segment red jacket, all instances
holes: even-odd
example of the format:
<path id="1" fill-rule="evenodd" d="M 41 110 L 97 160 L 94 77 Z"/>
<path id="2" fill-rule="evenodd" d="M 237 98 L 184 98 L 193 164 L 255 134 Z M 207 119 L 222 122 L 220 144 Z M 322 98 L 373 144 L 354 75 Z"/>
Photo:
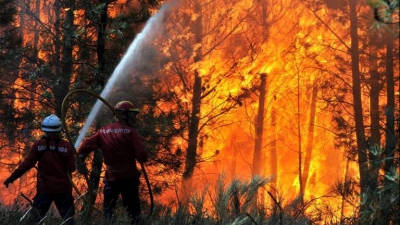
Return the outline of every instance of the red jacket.
<path id="1" fill-rule="evenodd" d="M 78 151 L 78 154 L 85 157 L 92 151 L 99 149 L 101 148 L 106 168 L 105 180 L 109 181 L 127 178 L 141 175 L 137 168 L 135 159 L 142 163 L 147 162 L 148 155 L 142 140 L 142 138 L 135 129 L 121 122 L 115 122 L 99 129 L 94 135 L 83 142 Z"/>
<path id="2" fill-rule="evenodd" d="M 71 177 L 71 173 L 75 171 L 75 155 L 73 146 L 68 142 L 60 138 L 59 135 L 47 135 L 33 144 L 28 154 L 13 173 L 11 176 L 16 179 L 35 166 L 38 161 L 37 184 L 37 193 L 63 193 L 72 191 L 72 185 L 67 174 Z M 48 142 L 48 148 L 46 148 L 46 139 Z M 56 151 L 57 142 L 58 140 L 58 147 Z"/>

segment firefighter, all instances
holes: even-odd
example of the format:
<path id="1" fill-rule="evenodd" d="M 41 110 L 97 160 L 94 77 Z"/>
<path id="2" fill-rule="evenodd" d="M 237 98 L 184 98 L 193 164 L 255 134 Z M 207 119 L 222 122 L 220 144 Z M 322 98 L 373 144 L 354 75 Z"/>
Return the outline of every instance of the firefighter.
<path id="1" fill-rule="evenodd" d="M 98 149 L 102 150 L 106 170 L 105 172 L 104 187 L 103 196 L 104 194 L 103 210 L 106 221 L 111 224 L 114 219 L 113 216 L 117 201 L 121 194 L 124 207 L 125 207 L 131 221 L 131 225 L 139 223 L 140 210 L 141 210 L 139 194 L 139 182 L 140 173 L 136 165 L 136 160 L 142 163 L 146 163 L 148 156 L 141 137 L 133 127 L 136 121 L 139 110 L 134 104 L 128 101 L 121 101 L 115 105 L 114 110 L 119 115 L 115 115 L 116 122 L 110 124 L 102 127 L 92 136 L 87 139 L 83 142 L 78 150 L 77 168 L 79 173 L 83 174 L 87 174 L 88 170 L 86 166 L 85 160 L 89 153 Z"/>
<path id="2" fill-rule="evenodd" d="M 75 224 L 74 217 L 75 212 L 74 201 L 72 194 L 72 184 L 70 181 L 71 174 L 76 170 L 75 163 L 75 156 L 74 149 L 70 142 L 63 139 L 61 135 L 62 127 L 62 122 L 55 114 L 51 114 L 42 121 L 41 127 L 44 132 L 43 136 L 33 144 L 28 154 L 13 173 L 4 181 L 4 185 L 8 188 L 9 184 L 13 182 L 36 165 L 38 161 L 37 174 L 37 179 L 36 194 L 33 200 L 32 207 L 29 218 L 33 219 L 37 222 L 41 221 L 46 215 L 53 201 L 59 213 L 65 224 L 71 225 Z"/>

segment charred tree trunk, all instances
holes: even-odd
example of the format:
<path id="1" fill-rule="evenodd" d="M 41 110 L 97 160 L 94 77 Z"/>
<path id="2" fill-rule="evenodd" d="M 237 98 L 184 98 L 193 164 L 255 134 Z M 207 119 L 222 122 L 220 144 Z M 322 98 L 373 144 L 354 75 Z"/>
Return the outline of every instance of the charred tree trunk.
<path id="1" fill-rule="evenodd" d="M 85 194 L 85 199 L 88 201 L 83 201 L 82 209 L 81 210 L 80 215 L 82 216 L 82 220 L 86 223 L 90 223 L 91 218 L 91 214 L 93 210 L 95 201 L 96 201 L 99 186 L 101 171 L 102 171 L 103 157 L 102 152 L 100 149 L 96 149 L 98 150 L 95 150 L 93 156 L 93 160 L 91 163 L 91 170 L 89 176 L 89 184 L 88 182 L 89 187 L 88 188 L 89 192 Z"/>
<path id="2" fill-rule="evenodd" d="M 395 87 L 394 75 L 393 66 L 394 56 L 393 52 L 394 50 L 392 33 L 388 32 L 387 34 L 386 57 L 386 75 L 387 95 L 386 118 L 386 128 L 385 130 L 386 142 L 383 155 L 384 165 L 384 174 L 392 177 L 391 170 L 396 168 L 394 159 L 395 159 L 396 146 L 395 123 L 394 115 L 395 107 Z M 398 212 L 393 206 L 391 210 L 385 210 L 382 214 L 382 224 L 390 224 L 390 220 L 394 224 L 396 223 L 394 218 L 399 218 L 397 212 Z M 385 175 L 384 186 L 384 187 L 388 186 L 390 182 Z M 386 196 L 390 196 L 390 190 L 386 189 L 384 192 Z M 390 198 L 385 199 L 386 206 L 390 204 Z"/>
<path id="3" fill-rule="evenodd" d="M 192 104 L 192 110 L 190 118 L 189 133 L 188 147 L 185 164 L 185 170 L 183 176 L 184 179 L 189 179 L 192 177 L 196 163 L 197 153 L 197 149 L 199 130 L 198 131 L 200 120 L 201 87 L 202 80 L 197 71 L 195 71 L 195 77 L 193 93 Z"/>
<path id="4" fill-rule="evenodd" d="M 55 89 L 54 91 L 56 111 L 58 115 L 61 115 L 62 102 L 64 98 L 67 94 L 69 90 L 70 84 L 70 80 L 72 76 L 73 64 L 73 55 L 72 55 L 74 43 L 74 18 L 75 0 L 69 0 L 64 2 L 63 8 L 70 10 L 65 10 L 65 16 L 63 26 L 63 42 L 61 56 L 62 56 L 61 61 L 61 73 L 57 78 L 55 85 Z"/>
<path id="5" fill-rule="evenodd" d="M 276 189 L 278 169 L 277 145 L 277 133 L 276 129 L 277 123 L 277 113 L 275 108 L 273 108 L 271 114 L 271 132 L 272 136 L 270 144 L 271 153 L 270 154 L 269 165 L 270 169 L 270 173 L 273 177 L 271 181 L 270 187 L 270 192 L 273 198 L 277 199 L 277 191 Z M 273 206 L 275 206 L 275 201 L 273 201 Z"/>
<path id="6" fill-rule="evenodd" d="M 260 74 L 261 82 L 260 89 L 259 104 L 257 116 L 257 119 L 255 123 L 255 143 L 253 155 L 252 172 L 252 176 L 258 175 L 262 175 L 262 162 L 264 158 L 262 154 L 262 150 L 264 123 L 264 117 L 266 93 L 266 81 L 267 75 L 265 74 Z"/>
<path id="7" fill-rule="evenodd" d="M 38 61 L 38 53 L 39 35 L 39 29 L 38 24 L 39 26 L 39 22 L 40 21 L 36 20 L 34 22 L 34 32 L 33 49 L 33 55 L 31 59 L 32 63 L 35 63 L 35 65 Z M 40 0 L 36 0 L 35 3 L 35 16 L 38 18 L 40 18 Z"/>
<path id="8" fill-rule="evenodd" d="M 105 33 L 107 25 L 107 8 L 108 6 L 107 1 L 102 0 L 101 2 L 104 3 L 104 7 L 100 11 L 97 35 L 97 50 L 98 68 L 97 75 L 99 81 L 100 79 L 104 88 L 105 81 L 103 74 L 105 70 L 105 45 L 106 35 Z M 87 209 L 92 209 L 97 197 L 98 189 L 100 180 L 100 176 L 102 167 L 103 159 L 101 150 L 95 150 L 93 157 L 92 166 L 92 170 L 89 176 L 89 185 L 92 187 L 88 189 L 92 191 L 91 195 L 88 199 L 92 202 L 89 202 L 90 206 L 86 206 Z M 96 127 L 99 128 L 101 127 Z"/>
<path id="9" fill-rule="evenodd" d="M 342 193 L 341 200 L 341 206 L 340 217 L 340 221 L 344 221 L 344 216 L 346 204 L 346 196 L 343 194 Z M 345 186 L 347 182 L 348 183 L 350 178 L 348 177 L 349 163 L 349 159 L 350 158 L 346 157 L 346 165 L 344 175 L 343 185 L 344 184 Z"/>
<path id="10" fill-rule="evenodd" d="M 260 90 L 259 103 L 257 117 L 255 124 L 255 142 L 253 154 L 252 173 L 253 176 L 260 175 L 264 175 L 263 171 L 265 158 L 262 150 L 263 140 L 264 120 L 266 93 L 267 74 L 260 74 L 261 83 L 260 86 Z M 259 196 L 263 203 L 264 199 L 263 193 L 259 192 L 260 196 L 256 195 L 255 198 L 255 202 L 257 202 Z"/>
<path id="11" fill-rule="evenodd" d="M 105 58 L 105 54 L 106 48 L 105 50 L 106 32 L 108 17 L 107 10 L 109 1 L 104 0 L 100 0 L 100 4 L 104 4 L 104 6 L 101 10 L 100 12 L 98 25 L 97 32 L 97 55 L 98 63 L 97 61 L 98 68 L 97 73 L 96 80 L 98 80 L 101 86 L 104 87 L 105 85 L 105 64 L 106 66 Z"/>
<path id="12" fill-rule="evenodd" d="M 60 56 L 61 58 L 61 44 L 62 42 L 61 37 L 62 39 L 61 30 L 62 30 L 61 23 L 61 13 L 62 9 L 61 6 L 61 2 L 58 0 L 56 0 L 54 3 L 55 20 L 54 25 L 54 33 L 55 37 L 54 44 L 54 54 L 52 54 L 52 58 L 53 70 L 55 74 L 55 75 L 53 79 L 55 80 L 59 77 L 61 76 L 61 72 L 60 68 L 61 62 Z M 57 115 L 61 116 L 61 104 L 60 106 L 60 111 L 57 111 Z M 54 91 L 57 92 L 57 90 Z M 62 101 L 62 100 L 63 99 L 59 100 Z"/>
<path id="13" fill-rule="evenodd" d="M 188 146 L 183 177 L 186 180 L 191 178 L 193 174 L 196 163 L 199 131 L 200 117 L 201 99 L 201 95 L 202 79 L 196 69 L 194 72 L 193 96 L 192 99 L 192 111 L 190 117 L 188 141 Z M 202 41 L 202 21 L 201 2 L 198 0 L 194 0 L 194 12 L 199 15 L 196 19 L 195 24 L 195 40 L 196 44 L 201 45 Z M 200 46 L 196 51 L 194 58 L 194 63 L 201 61 L 202 57 L 202 49 Z"/>
<path id="14" fill-rule="evenodd" d="M 393 34 L 389 32 L 387 33 L 386 58 L 386 75 L 387 95 L 386 118 L 386 128 L 385 132 L 386 138 L 386 145 L 384 153 L 385 159 L 385 165 L 384 167 L 385 173 L 388 173 L 390 168 L 395 167 L 394 160 L 394 155 L 396 146 L 395 123 L 394 115 L 395 107 L 395 85 L 394 72 L 393 67 L 394 57 Z"/>
<path id="15" fill-rule="evenodd" d="M 356 5 L 357 7 L 357 0 L 350 0 L 349 4 L 350 10 L 350 25 L 351 49 L 350 47 L 351 55 L 352 81 L 352 88 L 353 102 L 354 114 L 355 126 L 357 149 L 358 163 L 360 175 L 360 183 L 361 193 L 365 193 L 369 187 L 368 161 L 365 142 L 365 135 L 364 126 L 362 105 L 361 90 L 361 86 L 359 66 L 358 31 Z M 365 207 L 366 206 L 361 206 L 361 212 Z"/>
<path id="16" fill-rule="evenodd" d="M 377 47 L 375 32 L 371 31 L 370 34 L 369 53 L 370 91 L 370 121 L 371 121 L 369 145 L 372 146 L 380 146 L 380 141 L 381 137 L 380 128 L 379 103 L 380 85 L 378 69 Z M 378 173 L 380 165 L 380 154 L 373 154 L 372 155 L 370 151 L 368 155 L 369 157 L 370 165 L 369 169 L 370 181 L 370 187 L 372 192 L 375 191 L 378 185 Z"/>
<path id="17" fill-rule="evenodd" d="M 303 190 L 305 190 L 308 182 L 307 182 L 309 175 L 310 166 L 311 162 L 313 149 L 314 139 L 315 120 L 316 110 L 316 100 L 318 91 L 317 82 L 318 81 L 314 81 L 314 83 L 312 87 L 312 92 L 310 102 L 310 108 L 309 119 L 308 130 L 306 148 L 306 153 L 304 159 L 304 164 L 303 168 L 302 177 Z"/>
<path id="18" fill-rule="evenodd" d="M 298 145 L 298 176 L 300 191 L 299 196 L 302 203 L 303 203 L 304 191 L 304 189 L 302 181 L 302 166 L 303 162 L 302 157 L 303 157 L 302 152 L 302 148 L 301 125 L 301 121 L 300 102 L 300 74 L 298 74 L 297 77 L 297 125 Z"/>

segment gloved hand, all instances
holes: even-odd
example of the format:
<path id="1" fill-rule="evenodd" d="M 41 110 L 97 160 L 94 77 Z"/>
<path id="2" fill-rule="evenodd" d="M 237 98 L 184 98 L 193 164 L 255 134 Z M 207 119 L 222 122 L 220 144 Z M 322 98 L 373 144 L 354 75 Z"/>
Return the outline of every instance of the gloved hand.
<path id="1" fill-rule="evenodd" d="M 88 173 L 88 169 L 85 162 L 83 161 L 76 160 L 75 163 L 76 163 L 76 167 L 79 173 L 85 175 Z"/>
<path id="2" fill-rule="evenodd" d="M 9 184 L 14 182 L 14 179 L 12 177 L 8 177 L 4 182 L 4 184 L 6 187 L 7 189 Z"/>

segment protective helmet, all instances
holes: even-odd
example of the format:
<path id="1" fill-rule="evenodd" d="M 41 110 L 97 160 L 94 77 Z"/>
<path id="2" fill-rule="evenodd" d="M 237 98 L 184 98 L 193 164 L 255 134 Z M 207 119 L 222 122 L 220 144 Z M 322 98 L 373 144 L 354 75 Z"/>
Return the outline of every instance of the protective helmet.
<path id="1" fill-rule="evenodd" d="M 58 118 L 55 114 L 51 114 L 51 115 L 45 118 L 42 123 L 42 130 L 46 132 L 60 132 L 62 129 L 62 123 L 59 117 Z"/>
<path id="2" fill-rule="evenodd" d="M 139 114 L 139 108 L 129 101 L 121 101 L 117 103 L 114 108 L 117 112 L 138 112 Z"/>

